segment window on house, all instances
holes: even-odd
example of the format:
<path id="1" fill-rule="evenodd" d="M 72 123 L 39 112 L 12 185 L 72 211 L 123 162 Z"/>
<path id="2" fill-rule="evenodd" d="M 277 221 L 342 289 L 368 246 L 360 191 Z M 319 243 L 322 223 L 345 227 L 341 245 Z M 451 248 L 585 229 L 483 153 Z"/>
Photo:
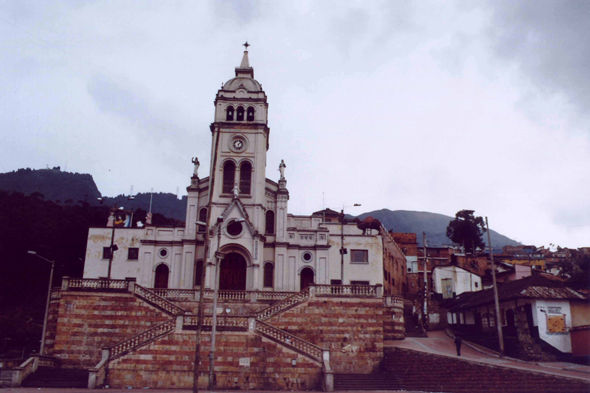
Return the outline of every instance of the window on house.
<path id="1" fill-rule="evenodd" d="M 206 223 L 207 221 L 207 208 L 203 208 L 199 210 L 199 214 L 198 221 Z M 206 232 L 206 226 L 204 225 L 198 225 L 198 232 L 202 233 L 205 232 Z"/>
<path id="2" fill-rule="evenodd" d="M 264 266 L 264 279 L 263 283 L 264 287 L 270 288 L 274 288 L 274 265 L 271 263 L 266 263 Z"/>
<path id="3" fill-rule="evenodd" d="M 368 250 L 351 250 L 351 262 L 356 263 L 368 263 Z"/>
<path id="4" fill-rule="evenodd" d="M 236 120 L 239 121 L 243 121 L 244 119 L 244 108 L 242 107 L 238 107 L 237 109 L 237 113 Z"/>
<path id="5" fill-rule="evenodd" d="M 103 247 L 103 259 L 110 259 L 112 254 L 111 249 L 110 247 Z"/>
<path id="6" fill-rule="evenodd" d="M 233 189 L 234 185 L 235 173 L 235 164 L 231 161 L 229 161 L 224 164 L 223 171 L 223 186 L 222 193 L 231 193 Z"/>
<path id="7" fill-rule="evenodd" d="M 265 233 L 268 234 L 274 234 L 275 232 L 275 216 L 274 212 L 270 210 L 266 212 L 266 220 Z"/>
<path id="8" fill-rule="evenodd" d="M 252 107 L 248 107 L 247 112 L 247 121 L 254 121 L 254 108 Z"/>
<path id="9" fill-rule="evenodd" d="M 370 283 L 369 281 L 357 280 L 351 280 L 351 285 L 359 285 L 366 286 L 370 285 Z"/>
<path id="10" fill-rule="evenodd" d="M 243 194 L 251 194 L 251 183 L 252 167 L 249 162 L 243 162 L 240 168 L 240 192 Z"/>
<path id="11" fill-rule="evenodd" d="M 138 260 L 139 252 L 139 248 L 134 247 L 128 249 L 128 260 Z"/>
<path id="12" fill-rule="evenodd" d="M 234 115 L 234 110 L 233 106 L 229 106 L 227 109 L 226 116 L 226 121 L 233 121 Z"/>

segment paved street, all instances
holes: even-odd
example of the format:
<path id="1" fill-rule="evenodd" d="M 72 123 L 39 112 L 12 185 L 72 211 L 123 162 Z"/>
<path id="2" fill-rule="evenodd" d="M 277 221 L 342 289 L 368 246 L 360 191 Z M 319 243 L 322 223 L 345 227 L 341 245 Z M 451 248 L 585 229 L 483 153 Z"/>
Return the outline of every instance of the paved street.
<path id="1" fill-rule="evenodd" d="M 590 381 L 590 367 L 572 363 L 558 362 L 527 362 L 511 358 L 499 358 L 496 353 L 480 346 L 468 343 L 464 341 L 461 350 L 461 358 L 465 360 L 481 363 L 518 369 L 545 373 L 553 375 L 577 378 L 583 380 Z M 447 335 L 445 331 L 428 332 L 428 338 L 419 338 L 409 337 L 404 340 L 398 341 L 387 341 L 384 346 L 391 347 L 398 347 L 445 356 L 456 357 L 456 349 L 452 338 Z"/>
<path id="2" fill-rule="evenodd" d="M 70 393 L 88 393 L 89 389 L 60 389 L 38 388 L 2 388 L 0 392 L 29 393 L 61 393 L 65 392 Z M 150 392 L 157 393 L 192 393 L 192 389 L 101 389 L 104 391 L 115 393 L 128 393 L 132 391 Z M 283 393 L 286 391 L 260 390 L 249 390 L 253 393 Z M 229 393 L 244 392 L 247 390 L 214 390 L 215 393 Z M 419 393 L 421 392 L 406 390 L 395 390 L 396 392 Z M 371 390 L 370 393 L 388 392 L 392 392 L 392 390 L 383 391 L 375 390 Z M 355 393 L 363 393 L 363 390 L 355 390 Z M 209 392 L 206 390 L 200 390 L 201 393 Z M 290 393 L 300 393 L 295 391 L 290 391 Z M 336 390 L 335 393 L 339 393 Z M 350 393 L 350 391 L 345 392 Z"/>

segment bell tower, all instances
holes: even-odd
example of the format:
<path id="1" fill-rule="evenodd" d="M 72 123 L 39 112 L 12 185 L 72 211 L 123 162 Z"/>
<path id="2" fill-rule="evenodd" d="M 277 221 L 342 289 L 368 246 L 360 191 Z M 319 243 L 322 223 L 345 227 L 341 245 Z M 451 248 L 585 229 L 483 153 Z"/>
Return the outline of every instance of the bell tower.
<path id="1" fill-rule="evenodd" d="M 216 94 L 214 122 L 210 126 L 212 135 L 211 170 L 210 182 L 214 178 L 210 196 L 212 200 L 212 219 L 218 218 L 236 197 L 246 209 L 254 229 L 263 232 L 260 228 L 264 221 L 256 207 L 265 205 L 265 179 L 266 155 L 269 145 L 269 128 L 267 124 L 268 104 L 266 95 L 260 83 L 254 79 L 254 71 L 249 62 L 248 51 L 249 43 L 244 43 L 245 49 L 240 65 L 235 70 L 235 77 L 227 81 Z"/>

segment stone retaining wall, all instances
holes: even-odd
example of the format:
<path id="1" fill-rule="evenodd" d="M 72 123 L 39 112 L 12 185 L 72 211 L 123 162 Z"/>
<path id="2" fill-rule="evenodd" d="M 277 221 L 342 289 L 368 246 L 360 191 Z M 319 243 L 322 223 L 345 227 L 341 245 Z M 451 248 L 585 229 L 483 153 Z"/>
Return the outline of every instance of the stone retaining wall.
<path id="1" fill-rule="evenodd" d="M 95 367 L 101 359 L 101 348 L 105 346 L 111 346 L 127 338 L 146 330 L 155 325 L 171 318 L 171 317 L 129 293 L 103 293 L 64 291 L 61 295 L 57 314 L 57 324 L 48 324 L 48 332 L 46 337 L 55 337 L 54 342 L 49 347 L 48 355 L 54 355 L 62 360 L 62 366 L 69 367 Z"/>
<path id="2" fill-rule="evenodd" d="M 217 388 L 222 389 L 289 390 L 312 390 L 319 389 L 323 369 L 320 364 L 306 357 L 277 344 L 257 334 L 246 332 L 222 332 L 216 336 L 216 360 L 215 364 Z M 196 332 L 184 331 L 161 338 L 146 346 L 111 362 L 108 373 L 108 384 L 114 388 L 139 387 L 160 388 L 191 388 L 193 384 L 193 376 Z M 199 384 L 201 388 L 207 388 L 208 378 L 210 339 L 210 332 L 204 332 L 202 338 L 201 362 Z"/>

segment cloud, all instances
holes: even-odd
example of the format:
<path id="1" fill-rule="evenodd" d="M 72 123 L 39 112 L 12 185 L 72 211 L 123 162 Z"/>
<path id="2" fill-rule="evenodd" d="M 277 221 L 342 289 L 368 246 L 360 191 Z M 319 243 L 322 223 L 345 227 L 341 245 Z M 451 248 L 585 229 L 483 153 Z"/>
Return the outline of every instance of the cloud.
<path id="1" fill-rule="evenodd" d="M 489 6 L 493 12 L 492 22 L 489 32 L 495 54 L 501 58 L 516 65 L 521 75 L 528 79 L 538 94 L 563 95 L 577 110 L 579 115 L 590 120 L 590 66 L 590 2 L 583 0 L 566 0 L 562 1 L 546 0 L 527 1 L 523 0 L 489 0 Z"/>

